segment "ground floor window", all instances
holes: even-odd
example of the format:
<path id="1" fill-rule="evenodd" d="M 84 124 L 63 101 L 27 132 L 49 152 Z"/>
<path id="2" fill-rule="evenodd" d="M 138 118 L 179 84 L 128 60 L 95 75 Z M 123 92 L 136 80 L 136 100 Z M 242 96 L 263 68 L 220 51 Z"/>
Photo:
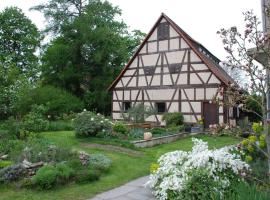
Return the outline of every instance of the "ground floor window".
<path id="1" fill-rule="evenodd" d="M 158 113 L 162 113 L 166 112 L 166 103 L 164 102 L 157 102 L 156 105 L 156 109 Z"/>
<path id="2" fill-rule="evenodd" d="M 128 111 L 131 107 L 131 102 L 123 102 L 123 111 Z"/>

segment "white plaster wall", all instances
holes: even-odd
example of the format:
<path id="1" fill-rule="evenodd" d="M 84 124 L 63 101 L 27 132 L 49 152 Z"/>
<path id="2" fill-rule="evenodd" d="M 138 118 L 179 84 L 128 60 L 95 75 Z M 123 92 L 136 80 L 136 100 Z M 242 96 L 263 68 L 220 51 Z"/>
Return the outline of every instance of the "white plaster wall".
<path id="1" fill-rule="evenodd" d="M 191 51 L 190 56 L 191 62 L 200 62 L 201 60 L 194 51 Z"/>
<path id="2" fill-rule="evenodd" d="M 166 55 L 168 59 L 168 61 L 170 64 L 177 63 L 181 63 L 182 61 L 182 59 L 184 55 L 184 51 L 177 51 L 173 52 L 167 52 Z M 185 59 L 185 60 L 187 59 L 187 55 Z"/>
<path id="3" fill-rule="evenodd" d="M 169 112 L 178 112 L 178 106 L 179 108 L 178 104 L 180 103 L 176 102 L 172 102 L 171 105 L 170 110 L 169 108 Z"/>
<path id="4" fill-rule="evenodd" d="M 206 99 L 208 100 L 212 100 L 212 99 L 216 93 L 218 88 L 206 88 Z"/>
<path id="5" fill-rule="evenodd" d="M 183 65 L 181 69 L 182 73 L 183 72 L 187 71 L 187 65 Z"/>
<path id="6" fill-rule="evenodd" d="M 144 65 L 145 66 L 152 66 L 156 64 L 158 58 L 158 54 L 151 54 L 149 55 L 143 55 L 142 57 Z"/>
<path id="7" fill-rule="evenodd" d="M 124 100 L 130 100 L 130 91 L 129 90 L 125 90 L 124 93 Z"/>
<path id="8" fill-rule="evenodd" d="M 161 40 L 163 41 L 159 41 L 159 51 L 168 51 L 168 40 Z"/>
<path id="9" fill-rule="evenodd" d="M 170 50 L 174 50 L 179 49 L 179 38 L 174 38 L 176 39 L 171 39 L 170 42 Z"/>
<path id="10" fill-rule="evenodd" d="M 139 76 L 138 86 L 147 86 L 146 80 L 145 77 L 141 76 L 140 78 Z"/>
<path id="11" fill-rule="evenodd" d="M 139 90 L 131 90 L 131 100 L 135 100 L 138 94 Z"/>
<path id="12" fill-rule="evenodd" d="M 120 102 L 113 102 L 113 110 L 116 111 L 120 111 L 121 109 L 119 103 Z"/>
<path id="13" fill-rule="evenodd" d="M 124 76 L 129 75 L 133 75 L 135 73 L 136 69 L 132 69 L 130 70 L 126 70 L 126 73 L 125 71 Z"/>
<path id="14" fill-rule="evenodd" d="M 223 113 L 223 106 L 219 106 L 219 113 Z"/>
<path id="15" fill-rule="evenodd" d="M 188 102 L 181 102 L 181 112 L 191 112 L 190 106 Z"/>
<path id="16" fill-rule="evenodd" d="M 209 68 L 204 64 L 192 64 L 193 68 L 196 70 L 206 70 Z"/>
<path id="17" fill-rule="evenodd" d="M 187 122 L 192 123 L 196 123 L 196 119 L 194 115 L 183 115 L 184 117 L 184 121 Z"/>
<path id="18" fill-rule="evenodd" d="M 191 73 L 190 76 L 190 84 L 202 84 L 202 82 L 201 81 L 195 73 Z"/>
<path id="19" fill-rule="evenodd" d="M 194 89 L 192 88 L 190 89 L 185 89 L 186 94 L 189 100 L 194 100 Z M 185 96 L 184 92 L 183 95 Z"/>
<path id="20" fill-rule="evenodd" d="M 173 94 L 175 90 L 173 89 L 161 89 L 159 90 L 147 90 L 148 93 L 151 100 L 168 100 L 172 99 Z"/>
<path id="21" fill-rule="evenodd" d="M 141 50 L 140 53 L 146 53 L 146 45 L 144 45 Z"/>
<path id="22" fill-rule="evenodd" d="M 174 29 L 171 25 L 170 28 L 170 37 L 176 37 L 180 35 L 174 30 Z"/>
<path id="23" fill-rule="evenodd" d="M 131 77 L 122 77 L 121 79 L 124 85 L 122 86 L 126 86 Z M 120 80 L 120 82 L 121 82 L 121 81 Z"/>
<path id="24" fill-rule="evenodd" d="M 148 51 L 149 53 L 156 52 L 157 52 L 157 42 L 149 42 L 148 45 Z"/>
<path id="25" fill-rule="evenodd" d="M 183 38 L 181 38 L 181 48 L 189 48 L 189 45 L 185 42 Z"/>
<path id="26" fill-rule="evenodd" d="M 122 117 L 121 113 L 117 113 L 113 112 L 112 115 L 113 119 L 117 120 L 118 119 L 122 119 Z"/>
<path id="27" fill-rule="evenodd" d="M 178 83 L 176 84 L 180 85 L 185 84 L 183 85 L 187 84 L 187 74 L 180 74 L 178 81 Z"/>
<path id="28" fill-rule="evenodd" d="M 217 80 L 217 77 L 213 74 L 210 79 L 209 82 L 210 83 L 218 83 L 219 85 L 220 82 L 218 78 Z"/>
<path id="29" fill-rule="evenodd" d="M 136 57 L 130 65 L 129 68 L 132 68 L 137 67 L 138 59 L 138 57 Z"/>
<path id="30" fill-rule="evenodd" d="M 117 95 L 119 100 L 122 100 L 123 96 L 123 92 L 121 91 L 115 91 Z"/>
<path id="31" fill-rule="evenodd" d="M 204 88 L 196 88 L 196 100 L 204 100 Z"/>
<path id="32" fill-rule="evenodd" d="M 165 74 L 167 75 L 163 75 L 163 85 L 172 85 L 172 83 L 171 78 L 169 74 Z"/>
<path id="33" fill-rule="evenodd" d="M 139 68 L 139 73 L 140 75 L 144 75 L 144 70 L 141 68 Z"/>
<path id="34" fill-rule="evenodd" d="M 154 75 L 153 78 L 152 82 L 152 86 L 155 86 L 160 85 L 160 75 Z"/>
<path id="35" fill-rule="evenodd" d="M 149 37 L 148 41 L 157 40 L 157 30 L 156 28 L 150 37 Z"/>
<path id="36" fill-rule="evenodd" d="M 211 72 L 200 72 L 202 73 L 198 73 L 198 74 L 204 82 L 205 83 L 206 83 L 208 79 L 211 74 Z"/>
<path id="37" fill-rule="evenodd" d="M 132 78 L 129 84 L 127 85 L 130 87 L 135 87 L 136 85 L 136 76 L 132 77 Z"/>
<path id="38" fill-rule="evenodd" d="M 191 105 L 195 113 L 201 113 L 201 102 L 191 102 Z"/>

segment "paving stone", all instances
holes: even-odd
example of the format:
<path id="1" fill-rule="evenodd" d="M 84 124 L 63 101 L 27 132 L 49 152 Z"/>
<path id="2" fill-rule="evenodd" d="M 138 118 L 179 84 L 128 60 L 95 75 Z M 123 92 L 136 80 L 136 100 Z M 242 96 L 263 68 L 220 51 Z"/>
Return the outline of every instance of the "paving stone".
<path id="1" fill-rule="evenodd" d="M 143 177 L 130 182 L 124 185 L 106 192 L 100 194 L 89 200 L 155 200 L 155 198 L 153 196 L 149 187 L 145 187 L 145 183 L 149 180 L 149 177 L 147 176 L 145 177 Z"/>

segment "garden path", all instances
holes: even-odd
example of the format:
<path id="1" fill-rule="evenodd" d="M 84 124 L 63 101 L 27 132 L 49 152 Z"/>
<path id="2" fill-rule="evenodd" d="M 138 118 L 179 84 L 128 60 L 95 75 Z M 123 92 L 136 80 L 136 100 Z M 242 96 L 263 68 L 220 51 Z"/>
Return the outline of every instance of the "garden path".
<path id="1" fill-rule="evenodd" d="M 82 146 L 85 147 L 91 148 L 104 150 L 111 151 L 119 153 L 121 153 L 137 157 L 145 155 L 143 153 L 143 152 L 138 151 L 122 147 L 111 145 L 100 144 L 92 143 L 91 144 L 87 143 L 81 143 Z"/>
<path id="2" fill-rule="evenodd" d="M 150 188 L 144 186 L 145 184 L 149 179 L 149 178 L 147 175 L 146 177 L 142 177 L 140 178 L 127 183 L 124 185 L 106 192 L 102 193 L 98 195 L 93 198 L 87 200 L 155 200 L 155 199 L 152 194 Z"/>

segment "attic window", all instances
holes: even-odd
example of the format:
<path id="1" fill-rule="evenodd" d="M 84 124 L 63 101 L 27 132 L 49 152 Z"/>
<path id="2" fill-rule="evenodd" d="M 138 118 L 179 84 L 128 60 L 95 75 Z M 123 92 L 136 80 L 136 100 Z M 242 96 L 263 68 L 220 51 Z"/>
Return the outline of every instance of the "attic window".
<path id="1" fill-rule="evenodd" d="M 166 23 L 160 23 L 158 27 L 157 34 L 158 40 L 162 40 L 169 39 L 169 24 L 165 22 Z"/>
<path id="2" fill-rule="evenodd" d="M 151 67 L 145 67 L 143 68 L 145 76 L 146 75 L 153 75 L 155 70 L 155 67 L 153 66 L 149 66 Z"/>
<path id="3" fill-rule="evenodd" d="M 169 72 L 172 74 L 176 74 L 180 73 L 182 66 L 181 64 L 170 64 L 169 67 Z"/>

